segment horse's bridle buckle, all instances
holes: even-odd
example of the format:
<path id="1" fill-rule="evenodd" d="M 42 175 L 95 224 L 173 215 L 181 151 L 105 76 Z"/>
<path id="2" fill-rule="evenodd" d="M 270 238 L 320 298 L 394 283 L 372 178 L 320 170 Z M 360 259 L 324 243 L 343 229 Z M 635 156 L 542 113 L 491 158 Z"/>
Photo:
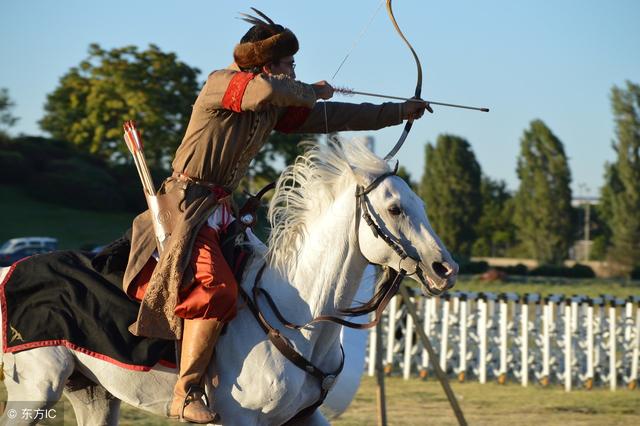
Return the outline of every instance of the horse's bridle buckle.
<path id="1" fill-rule="evenodd" d="M 323 378 L 321 386 L 322 390 L 327 392 L 331 390 L 335 384 L 337 377 L 336 375 L 328 375 Z"/>

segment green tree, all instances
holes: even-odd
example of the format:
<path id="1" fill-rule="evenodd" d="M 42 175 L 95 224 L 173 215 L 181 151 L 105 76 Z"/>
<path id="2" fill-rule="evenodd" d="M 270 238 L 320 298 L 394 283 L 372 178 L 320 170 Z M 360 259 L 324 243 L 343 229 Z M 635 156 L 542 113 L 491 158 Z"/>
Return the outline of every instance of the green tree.
<path id="1" fill-rule="evenodd" d="M 520 186 L 515 198 L 515 210 L 514 220 L 517 227 L 518 237 L 529 255 L 544 264 L 560 264 L 567 256 L 572 234 L 571 175 L 562 143 L 541 120 L 533 120 L 521 139 L 521 149 L 517 165 L 517 173 L 520 180 Z"/>
<path id="2" fill-rule="evenodd" d="M 640 86 L 631 82 L 626 82 L 626 88 L 613 87 L 611 94 L 612 107 L 615 123 L 615 139 L 612 144 L 617 156 L 616 161 L 605 166 L 605 184 L 601 191 L 602 205 L 602 213 L 610 231 L 610 240 L 611 246 L 608 254 L 611 260 L 621 267 L 621 272 L 627 275 L 631 273 L 634 267 L 640 266 L 640 201 Z"/>
<path id="3" fill-rule="evenodd" d="M 197 77 L 199 70 L 179 61 L 174 53 L 164 53 L 156 45 L 150 45 L 146 51 L 140 51 L 134 46 L 105 50 L 95 43 L 89 46 L 89 56 L 61 78 L 60 85 L 46 98 L 45 115 L 40 122 L 40 127 L 57 139 L 68 140 L 84 150 L 109 160 L 130 156 L 122 139 L 122 125 L 125 120 L 138 120 L 145 144 L 145 150 L 150 164 L 159 164 L 169 159 L 183 137 L 198 89 Z"/>
<path id="4" fill-rule="evenodd" d="M 432 226 L 450 250 L 458 255 L 467 256 L 471 255 L 471 248 L 475 238 L 475 228 L 481 213 L 481 170 L 469 143 L 463 138 L 451 135 L 439 135 L 435 147 L 427 143 L 426 150 L 425 170 L 420 187 L 420 193 L 425 203 Z"/>
<path id="5" fill-rule="evenodd" d="M 476 231 L 477 238 L 473 246 L 473 254 L 477 256 L 504 256 L 509 249 L 514 244 L 515 238 L 515 227 L 512 220 L 513 210 L 512 196 L 507 189 L 505 181 L 496 181 L 484 175 L 481 182 L 482 208 L 482 213 L 476 225 Z"/>
<path id="6" fill-rule="evenodd" d="M 13 126 L 19 119 L 12 115 L 11 111 L 16 104 L 10 99 L 8 91 L 6 88 L 0 88 L 0 134 L 3 136 L 7 136 L 4 129 Z"/>

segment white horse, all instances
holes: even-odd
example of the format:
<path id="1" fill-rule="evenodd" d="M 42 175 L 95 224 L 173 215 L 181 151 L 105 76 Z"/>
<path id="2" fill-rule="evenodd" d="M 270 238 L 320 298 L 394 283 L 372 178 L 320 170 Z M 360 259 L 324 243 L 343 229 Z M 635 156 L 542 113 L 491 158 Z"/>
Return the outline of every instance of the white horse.
<path id="1" fill-rule="evenodd" d="M 313 146 L 282 174 L 268 212 L 272 228 L 268 249 L 258 241 L 253 241 L 255 252 L 246 269 L 241 285 L 249 295 L 259 270 L 267 262 L 259 286 L 268 291 L 283 316 L 292 323 L 303 324 L 320 315 L 332 314 L 351 304 L 366 266 L 370 263 L 408 271 L 422 286 L 424 292 L 437 295 L 454 284 L 458 268 L 430 225 L 421 200 L 402 179 L 394 175 L 389 166 L 360 143 L 330 143 Z M 6 410 L 26 408 L 24 401 L 32 401 L 27 408 L 42 409 L 49 407 L 64 394 L 70 400 L 80 425 L 118 424 L 120 401 L 165 417 L 178 372 L 160 365 L 147 372 L 133 371 L 65 347 L 54 346 L 3 354 L 5 381 L 9 396 Z M 240 299 L 238 314 L 220 340 L 206 380 L 206 392 L 223 425 L 273 425 L 286 423 L 302 410 L 318 401 L 324 383 L 292 363 L 269 340 L 244 302 Z M 323 372 L 331 373 L 339 369 L 343 356 L 340 346 L 340 326 L 331 322 L 316 323 L 299 331 L 284 327 L 262 298 L 261 305 L 265 317 L 303 357 Z M 65 386 L 71 374 L 86 378 L 89 386 Z M 303 424 L 329 424 L 318 409 Z M 367 224 L 367 215 L 373 220 L 375 231 Z M 19 424 L 19 417 L 10 424 Z"/>

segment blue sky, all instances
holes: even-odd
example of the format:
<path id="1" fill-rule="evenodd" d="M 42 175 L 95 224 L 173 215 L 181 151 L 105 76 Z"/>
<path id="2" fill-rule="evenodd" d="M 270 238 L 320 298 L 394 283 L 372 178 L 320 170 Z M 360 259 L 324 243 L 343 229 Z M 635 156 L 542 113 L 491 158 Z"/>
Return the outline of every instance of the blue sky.
<path id="1" fill-rule="evenodd" d="M 424 74 L 423 95 L 424 99 L 491 107 L 490 114 L 445 108 L 416 122 L 398 158 L 416 180 L 424 173 L 424 146 L 445 132 L 468 139 L 486 175 L 506 181 L 511 190 L 519 185 L 515 170 L 520 138 L 532 119 L 541 118 L 564 143 L 572 172 L 574 195 L 581 195 L 577 184 L 585 183 L 593 196 L 601 186 L 605 162 L 616 158 L 611 147 L 614 131 L 609 98 L 610 88 L 630 80 L 640 84 L 640 1 L 634 0 L 537 0 L 452 0 L 448 2 L 397 0 L 393 3 L 397 20 L 421 58 Z M 88 44 L 95 42 L 106 48 L 134 45 L 144 48 L 152 42 L 165 51 L 174 51 L 183 62 L 200 69 L 203 82 L 207 72 L 230 64 L 232 48 L 248 27 L 235 16 L 253 5 L 293 30 L 300 40 L 301 50 L 296 57 L 298 79 L 309 83 L 330 78 L 378 8 L 379 0 L 312 1 L 114 0 L 107 2 L 71 1 L 4 0 L 0 4 L 0 87 L 6 87 L 17 105 L 12 112 L 21 119 L 10 133 L 42 134 L 37 125 L 47 94 L 54 90 L 61 76 L 87 56 Z M 412 57 L 393 29 L 382 6 L 332 84 L 365 91 L 411 97 L 417 75 Z M 400 136 L 401 126 L 364 134 L 376 137 L 377 151 L 385 154 Z M 338 97 L 334 99 L 357 102 L 371 99 Z"/>

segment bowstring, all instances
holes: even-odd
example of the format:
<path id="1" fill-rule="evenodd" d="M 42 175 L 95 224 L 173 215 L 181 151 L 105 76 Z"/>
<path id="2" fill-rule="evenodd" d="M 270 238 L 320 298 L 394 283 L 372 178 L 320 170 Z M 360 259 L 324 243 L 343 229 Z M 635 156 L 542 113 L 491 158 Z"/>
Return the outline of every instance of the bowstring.
<path id="1" fill-rule="evenodd" d="M 363 28 L 360 33 L 356 38 L 353 43 L 351 47 L 340 63 L 330 80 L 330 83 L 333 87 L 333 82 L 335 78 L 347 60 L 366 33 L 373 22 L 378 13 L 384 4 L 386 0 L 380 0 L 379 4 L 377 8 L 371 16 L 367 24 Z M 326 100 L 323 100 L 324 115 L 325 123 L 325 131 L 327 142 L 329 137 L 328 124 L 328 119 L 326 105 Z"/>

